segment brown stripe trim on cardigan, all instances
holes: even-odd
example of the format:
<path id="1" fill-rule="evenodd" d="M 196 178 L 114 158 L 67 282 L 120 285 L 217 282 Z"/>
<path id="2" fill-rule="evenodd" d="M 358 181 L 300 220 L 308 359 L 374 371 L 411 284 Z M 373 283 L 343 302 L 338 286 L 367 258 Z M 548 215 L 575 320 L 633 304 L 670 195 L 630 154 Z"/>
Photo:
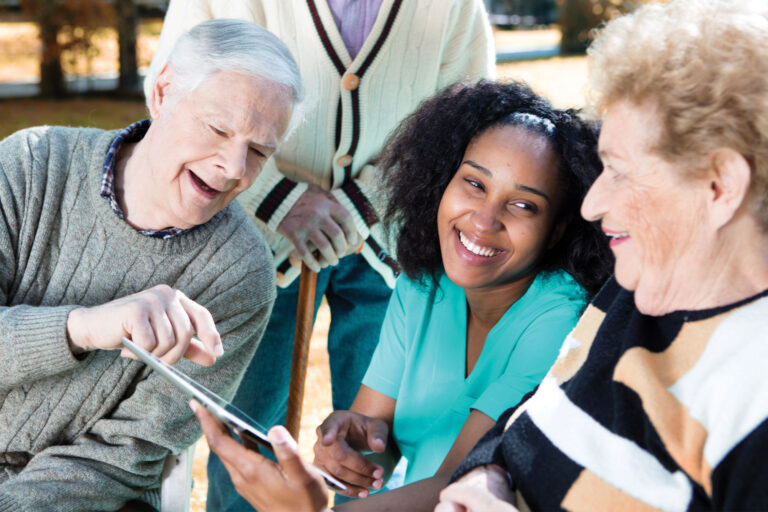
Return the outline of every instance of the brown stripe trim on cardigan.
<path id="1" fill-rule="evenodd" d="M 313 22 L 326 52 L 340 75 L 344 75 L 345 68 L 341 60 L 335 51 L 331 43 L 327 33 L 323 25 L 316 7 L 314 0 L 306 0 L 312 17 Z"/>
<path id="2" fill-rule="evenodd" d="M 289 269 L 291 266 L 290 259 L 286 258 L 281 264 L 277 266 L 276 271 L 285 274 Z"/>
<path id="3" fill-rule="evenodd" d="M 255 216 L 263 221 L 263 222 L 268 223 L 270 219 L 279 206 L 293 189 L 297 186 L 297 183 L 284 177 L 267 195 L 255 212 Z"/>
<path id="4" fill-rule="evenodd" d="M 354 156 L 359 139 L 360 125 L 360 111 L 359 93 L 357 89 L 356 89 L 351 92 L 352 106 L 352 140 L 347 154 Z M 345 167 L 344 173 L 344 180 L 342 186 L 351 182 L 352 165 L 351 163 Z"/>
<path id="5" fill-rule="evenodd" d="M 368 55 L 363 63 L 358 70 L 356 74 L 361 78 L 375 58 L 382 45 L 383 45 L 388 35 L 395 20 L 397 14 L 402 4 L 402 0 L 395 0 L 392 8 L 386 21 L 385 26 L 382 32 L 371 51 Z"/>
<path id="6" fill-rule="evenodd" d="M 342 108 L 342 102 L 340 96 L 337 107 L 336 119 L 335 124 L 335 141 L 334 145 L 337 149 L 339 147 L 341 138 L 341 130 Z"/>
<path id="7" fill-rule="evenodd" d="M 388 37 L 402 3 L 402 0 L 395 0 L 382 31 L 371 50 L 360 67 L 357 70 L 356 74 L 361 81 L 363 76 L 378 54 L 379 51 Z M 354 156 L 359 139 L 360 127 L 360 112 L 359 89 L 354 89 L 351 94 L 352 106 L 352 118 L 353 122 L 352 131 L 352 140 L 347 154 Z M 346 166 L 343 185 L 351 181 L 352 166 L 350 162 L 350 165 Z"/>
<path id="8" fill-rule="evenodd" d="M 377 223 L 379 220 L 371 204 L 354 181 L 350 181 L 341 187 L 350 199 L 361 216 L 369 227 Z"/>
<path id="9" fill-rule="evenodd" d="M 395 0 L 385 22 L 384 27 L 371 50 L 357 71 L 357 76 L 361 79 L 376 57 L 390 33 L 395 20 L 404 0 Z M 340 58 L 333 47 L 320 17 L 314 0 L 306 0 L 314 24 L 325 50 L 340 76 L 344 75 L 346 70 Z M 352 123 L 352 138 L 349 149 L 345 152 L 353 158 L 360 138 L 360 107 L 359 90 L 355 89 L 351 93 Z M 367 223 L 369 217 L 365 213 L 369 208 L 373 212 L 370 204 L 358 187 L 354 187 L 359 194 L 350 195 L 350 198 Z M 337 115 L 335 131 L 335 144 L 338 153 L 341 138 L 342 110 L 341 97 L 337 109 Z M 352 182 L 352 163 L 344 168 L 344 177 L 342 187 Z"/>
<path id="10" fill-rule="evenodd" d="M 392 258 L 381 248 L 371 235 L 366 239 L 365 243 L 373 250 L 376 255 L 378 259 L 390 267 L 396 277 L 401 273 L 400 268 L 396 261 Z"/>
<path id="11" fill-rule="evenodd" d="M 310 11 L 313 22 L 326 52 L 333 63 L 340 76 L 344 75 L 346 69 L 331 43 L 326 30 L 322 23 L 314 0 L 307 0 L 308 7 Z M 375 58 L 390 32 L 400 8 L 402 4 L 402 0 L 395 0 L 395 1 L 386 21 L 383 29 L 372 49 L 356 73 L 359 78 L 363 78 L 362 77 Z"/>

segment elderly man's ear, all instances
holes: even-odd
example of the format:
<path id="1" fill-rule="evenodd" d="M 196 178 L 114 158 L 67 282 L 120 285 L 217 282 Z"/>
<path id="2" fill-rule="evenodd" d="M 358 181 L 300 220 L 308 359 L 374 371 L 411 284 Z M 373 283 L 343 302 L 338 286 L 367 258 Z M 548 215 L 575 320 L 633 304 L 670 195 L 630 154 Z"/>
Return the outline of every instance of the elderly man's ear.
<path id="1" fill-rule="evenodd" d="M 751 180 L 751 168 L 749 163 L 743 155 L 733 149 L 725 147 L 717 149 L 710 154 L 710 176 L 709 185 L 711 189 L 710 204 L 712 219 L 718 228 L 727 224 L 736 217 L 740 209 L 748 207 L 747 196 Z"/>
<path id="2" fill-rule="evenodd" d="M 171 86 L 173 79 L 173 67 L 171 63 L 167 62 L 157 77 L 152 89 L 152 95 L 149 107 L 150 114 L 153 119 L 157 119 L 162 111 L 163 105 L 167 105 L 171 90 Z"/>

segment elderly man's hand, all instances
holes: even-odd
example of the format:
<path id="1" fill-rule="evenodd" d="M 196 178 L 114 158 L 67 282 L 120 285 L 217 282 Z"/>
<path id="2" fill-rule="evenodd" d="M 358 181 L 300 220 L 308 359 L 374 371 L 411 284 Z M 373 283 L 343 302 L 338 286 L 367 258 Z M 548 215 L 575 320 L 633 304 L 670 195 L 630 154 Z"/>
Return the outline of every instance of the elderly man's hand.
<path id="1" fill-rule="evenodd" d="M 122 336 L 132 339 L 135 343 L 170 365 L 183 357 L 203 365 L 211 365 L 223 351 L 223 346 L 211 314 L 207 309 L 188 298 L 182 292 L 163 285 L 159 286 L 94 307 L 76 309 L 70 312 L 66 325 L 71 349 L 74 354 L 95 350 L 109 350 L 122 348 Z M 132 353 L 123 348 L 122 355 L 136 359 Z"/>
<path id="2" fill-rule="evenodd" d="M 338 264 L 340 258 L 355 251 L 361 243 L 361 239 L 355 227 L 352 215 L 328 192 L 311 183 L 278 226 L 278 232 L 290 240 L 303 260 L 313 271 L 318 272 L 325 267 Z M 314 254 L 315 248 L 319 254 Z"/>
<path id="3" fill-rule="evenodd" d="M 506 472 L 500 467 L 493 464 L 476 468 L 468 473 L 458 480 L 444 489 L 440 494 L 440 501 L 434 512 L 517 512 L 518 509 L 514 506 L 515 500 L 514 494 L 508 483 Z"/>
<path id="4" fill-rule="evenodd" d="M 217 454 L 227 470 L 238 493 L 258 510 L 276 512 L 315 512 L 327 510 L 328 495 L 322 477 L 307 463 L 300 457 L 296 443 L 284 427 L 280 426 L 273 427 L 268 433 L 269 440 L 273 447 L 278 464 L 262 456 L 257 452 L 245 448 L 231 437 L 226 427 L 197 402 L 193 401 L 189 403 L 196 414 L 211 451 Z"/>

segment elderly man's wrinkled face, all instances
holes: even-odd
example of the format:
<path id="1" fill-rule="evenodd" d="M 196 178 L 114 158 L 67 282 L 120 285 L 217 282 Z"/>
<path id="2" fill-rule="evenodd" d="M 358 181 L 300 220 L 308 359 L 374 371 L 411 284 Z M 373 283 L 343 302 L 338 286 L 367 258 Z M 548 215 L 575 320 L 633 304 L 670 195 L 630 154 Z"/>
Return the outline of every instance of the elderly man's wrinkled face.
<path id="1" fill-rule="evenodd" d="M 586 195 L 581 214 L 588 220 L 599 220 L 616 258 L 615 275 L 621 287 L 635 291 L 635 302 L 643 313 L 656 315 L 679 309 L 680 304 L 689 304 L 691 295 L 707 271 L 706 260 L 711 253 L 712 237 L 699 224 L 709 190 L 706 181 L 685 177 L 683 168 L 665 161 L 650 150 L 660 134 L 660 125 L 655 109 L 621 101 L 610 105 L 606 112 L 599 140 L 599 152 L 605 169 Z"/>
<path id="2" fill-rule="evenodd" d="M 210 76 L 191 92 L 178 94 L 170 84 L 151 106 L 153 119 L 150 155 L 151 179 L 147 193 L 152 198 L 148 203 L 158 209 L 157 217 L 162 218 L 161 225 L 186 228 L 205 223 L 225 207 L 239 194 L 251 186 L 269 157 L 275 150 L 290 121 L 293 100 L 287 87 L 235 72 L 219 72 Z M 158 84 L 169 75 L 165 71 L 158 79 Z"/>

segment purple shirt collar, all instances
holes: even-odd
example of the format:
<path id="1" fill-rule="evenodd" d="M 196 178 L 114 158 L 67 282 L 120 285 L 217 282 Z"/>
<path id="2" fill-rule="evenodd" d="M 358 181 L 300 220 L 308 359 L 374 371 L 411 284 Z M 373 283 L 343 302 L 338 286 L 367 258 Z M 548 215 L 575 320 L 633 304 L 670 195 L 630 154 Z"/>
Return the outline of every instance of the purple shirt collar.
<path id="1" fill-rule="evenodd" d="M 368 36 L 375 21 L 381 5 L 381 0 L 327 0 L 337 27 L 352 59 L 356 57 Z"/>

